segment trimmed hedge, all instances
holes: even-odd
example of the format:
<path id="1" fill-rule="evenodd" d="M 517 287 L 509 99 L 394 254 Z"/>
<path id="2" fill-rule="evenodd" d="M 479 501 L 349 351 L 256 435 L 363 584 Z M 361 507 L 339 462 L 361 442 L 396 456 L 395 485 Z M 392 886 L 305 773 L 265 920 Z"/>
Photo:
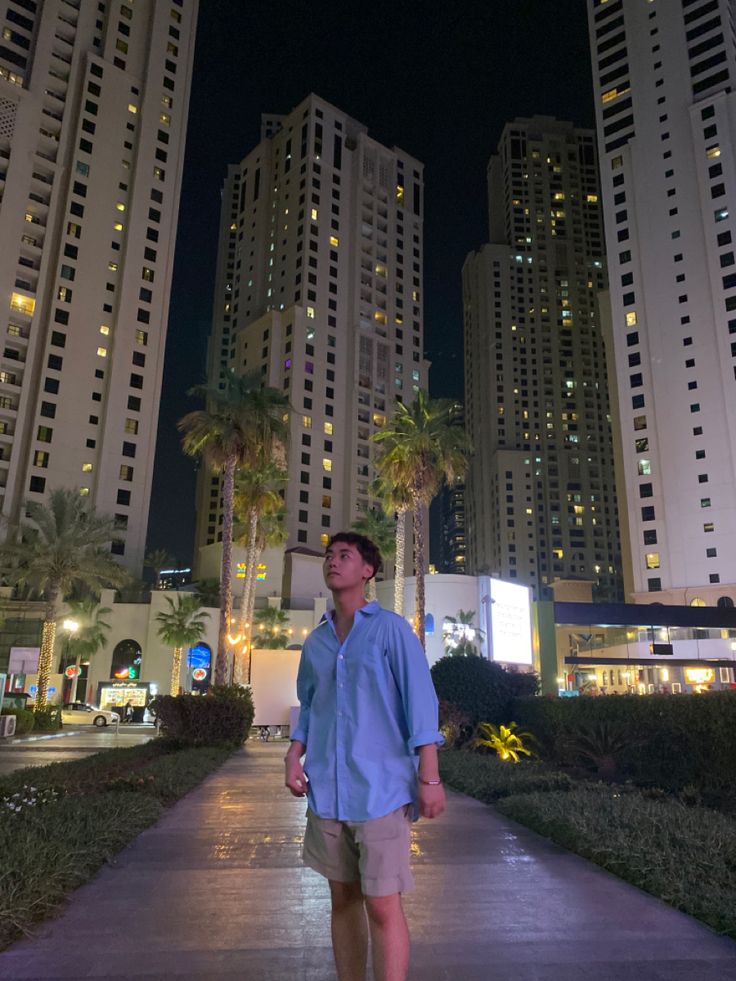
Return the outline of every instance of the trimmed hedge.
<path id="1" fill-rule="evenodd" d="M 498 801 L 497 808 L 503 813 L 684 912 L 696 917 L 718 931 L 736 938 L 736 820 L 699 806 L 690 808 L 670 798 L 655 799 L 638 790 L 598 784 L 582 784 L 567 792 L 540 792 L 506 797 Z"/>
<path id="2" fill-rule="evenodd" d="M 578 766 L 582 761 L 576 748 L 576 737 L 602 723 L 628 736 L 614 752 L 617 775 L 642 786 L 659 787 L 671 793 L 687 793 L 712 806 L 736 812 L 736 693 L 726 692 L 700 695 L 662 695 L 602 697 L 515 699 L 511 711 L 514 720 L 532 731 L 538 740 L 544 758 L 556 765 Z"/>
<path id="3" fill-rule="evenodd" d="M 7 708 L 2 711 L 3 716 L 16 716 L 16 724 L 15 735 L 22 735 L 30 733 L 34 728 L 35 721 L 33 712 L 26 709 Z"/>
<path id="4" fill-rule="evenodd" d="M 495 756 L 483 756 L 464 750 L 460 751 L 443 751 L 439 753 L 440 773 L 442 778 L 450 787 L 487 803 L 492 803 L 505 796 L 540 791 L 566 791 L 574 786 L 573 780 L 566 774 L 556 771 L 543 763 L 526 761 L 521 764 L 502 762 Z"/>
<path id="5" fill-rule="evenodd" d="M 251 690 L 237 686 L 223 686 L 211 689 L 206 696 L 185 695 L 171 696 L 160 696 L 153 701 L 152 707 L 165 737 L 178 746 L 219 746 L 236 747 L 242 745 L 248 737 L 254 719 L 254 708 Z"/>
<path id="6" fill-rule="evenodd" d="M 470 724 L 473 728 L 480 722 L 490 722 L 497 725 L 508 722 L 511 717 L 511 707 L 514 699 L 535 694 L 538 686 L 537 675 L 510 672 L 495 663 L 479 657 L 469 656 L 447 656 L 438 660 L 431 668 L 432 677 L 439 701 L 453 707 L 468 718 Z"/>

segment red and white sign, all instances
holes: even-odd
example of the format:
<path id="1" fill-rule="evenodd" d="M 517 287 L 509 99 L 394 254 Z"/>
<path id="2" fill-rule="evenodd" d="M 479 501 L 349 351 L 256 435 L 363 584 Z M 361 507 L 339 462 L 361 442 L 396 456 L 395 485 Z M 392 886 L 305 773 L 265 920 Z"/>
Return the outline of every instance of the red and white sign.
<path id="1" fill-rule="evenodd" d="M 207 670 L 203 668 L 195 668 L 192 672 L 192 676 L 193 680 L 199 682 L 204 680 L 207 676 Z"/>
<path id="2" fill-rule="evenodd" d="M 65 670 L 65 676 L 68 678 L 73 678 L 77 676 L 82 672 L 79 666 L 73 665 L 69 665 Z"/>

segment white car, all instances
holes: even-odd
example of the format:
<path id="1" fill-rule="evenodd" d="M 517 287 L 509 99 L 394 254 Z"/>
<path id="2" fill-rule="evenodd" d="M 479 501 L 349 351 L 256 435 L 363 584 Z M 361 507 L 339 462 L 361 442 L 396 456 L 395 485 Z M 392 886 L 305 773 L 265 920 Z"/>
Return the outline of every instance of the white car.
<path id="1" fill-rule="evenodd" d="M 117 712 L 101 709 L 85 703 L 75 702 L 62 707 L 62 723 L 67 724 L 92 724 L 98 727 L 104 727 L 111 724 L 117 724 L 121 719 Z"/>

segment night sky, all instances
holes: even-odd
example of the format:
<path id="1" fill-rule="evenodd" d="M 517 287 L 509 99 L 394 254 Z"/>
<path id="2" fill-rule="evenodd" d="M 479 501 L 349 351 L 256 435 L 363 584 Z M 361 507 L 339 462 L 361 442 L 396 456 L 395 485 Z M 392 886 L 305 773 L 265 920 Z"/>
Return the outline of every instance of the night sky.
<path id="1" fill-rule="evenodd" d="M 398 145 L 425 164 L 425 349 L 434 366 L 429 376 L 432 396 L 463 396 L 461 269 L 466 254 L 487 240 L 486 167 L 506 120 L 536 114 L 554 115 L 584 126 L 594 125 L 585 0 L 471 0 L 352 3 L 259 0 L 200 0 L 199 20 L 148 540 L 148 548 L 167 548 L 182 565 L 192 562 L 194 523 L 194 465 L 181 455 L 175 421 L 196 405 L 185 392 L 204 379 L 206 341 L 210 324 L 221 188 L 227 165 L 240 161 L 259 141 L 261 112 L 287 113 L 312 90 L 366 125 L 371 136 L 389 146 Z"/>

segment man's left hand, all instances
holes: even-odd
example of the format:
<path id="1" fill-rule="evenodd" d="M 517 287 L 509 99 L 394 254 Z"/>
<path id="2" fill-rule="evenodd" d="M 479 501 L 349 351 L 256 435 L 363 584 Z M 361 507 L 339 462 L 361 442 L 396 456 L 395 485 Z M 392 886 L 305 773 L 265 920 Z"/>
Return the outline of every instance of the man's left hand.
<path id="1" fill-rule="evenodd" d="M 428 785 L 420 782 L 418 795 L 420 816 L 431 819 L 440 816 L 446 808 L 446 797 L 443 785 Z"/>

